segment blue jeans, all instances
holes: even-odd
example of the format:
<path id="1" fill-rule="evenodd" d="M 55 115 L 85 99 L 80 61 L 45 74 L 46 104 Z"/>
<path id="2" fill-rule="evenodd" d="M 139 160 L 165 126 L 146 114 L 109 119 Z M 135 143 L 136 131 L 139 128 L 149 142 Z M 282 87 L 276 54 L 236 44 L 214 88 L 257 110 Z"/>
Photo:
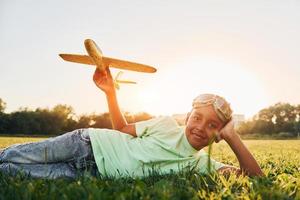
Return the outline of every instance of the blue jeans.
<path id="1" fill-rule="evenodd" d="M 79 175 L 87 173 L 95 176 L 98 172 L 96 164 L 93 155 L 90 138 L 87 129 L 78 129 L 59 136 L 50 138 L 42 141 L 15 145 L 5 148 L 0 154 L 0 171 L 8 174 L 16 175 L 19 171 L 36 178 L 48 178 L 53 179 L 61 177 L 75 178 Z"/>

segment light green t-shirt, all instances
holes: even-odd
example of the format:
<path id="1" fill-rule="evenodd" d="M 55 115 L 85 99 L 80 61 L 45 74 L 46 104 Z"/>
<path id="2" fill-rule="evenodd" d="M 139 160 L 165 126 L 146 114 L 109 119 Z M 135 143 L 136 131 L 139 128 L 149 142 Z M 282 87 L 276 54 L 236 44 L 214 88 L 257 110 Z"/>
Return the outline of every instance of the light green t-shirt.
<path id="1" fill-rule="evenodd" d="M 109 129 L 101 129 L 89 128 L 89 133 L 91 140 L 93 152 L 98 169 L 101 174 L 116 177 L 126 176 L 137 177 L 147 176 L 155 170 L 162 174 L 173 172 L 176 172 L 189 166 L 193 167 L 201 173 L 208 173 L 208 154 L 203 150 L 198 151 L 191 146 L 188 141 L 185 132 L 185 127 L 179 126 L 175 120 L 171 117 L 160 117 L 144 121 L 138 122 L 135 124 L 137 137 L 134 137 L 128 134 Z M 211 169 L 216 170 L 225 165 L 224 164 L 211 159 Z"/>

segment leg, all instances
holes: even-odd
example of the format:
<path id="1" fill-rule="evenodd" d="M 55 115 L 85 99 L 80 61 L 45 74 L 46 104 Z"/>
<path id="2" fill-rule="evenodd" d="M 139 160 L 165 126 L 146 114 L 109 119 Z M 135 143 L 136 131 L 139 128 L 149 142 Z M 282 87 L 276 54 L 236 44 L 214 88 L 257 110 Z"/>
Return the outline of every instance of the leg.
<path id="1" fill-rule="evenodd" d="M 44 140 L 45 141 L 15 145 L 9 147 L 0 152 L 0 163 L 21 163 L 26 164 L 35 163 L 40 164 L 62 162 L 69 162 L 75 159 L 78 160 L 92 156 L 92 150 L 88 134 L 87 129 L 78 129 L 71 132 L 66 133 L 62 135 Z"/>
<path id="2" fill-rule="evenodd" d="M 59 163 L 41 164 L 31 164 L 9 163 L 4 163 L 0 164 L 0 173 L 2 173 L 10 175 L 15 176 L 20 173 L 33 178 L 46 178 L 50 179 L 63 178 L 75 178 L 79 176 L 85 175 L 87 173 L 88 175 L 95 176 L 99 175 L 98 170 L 98 169 L 94 160 L 86 160 L 84 164 L 81 165 L 76 162 L 68 162 L 70 163 L 64 162 Z"/>
<path id="3" fill-rule="evenodd" d="M 14 176 L 21 172 L 22 173 L 31 177 L 36 178 L 47 178 L 52 179 L 64 177 L 67 178 L 74 178 L 78 175 L 80 175 L 78 173 L 73 166 L 69 163 L 62 163 L 42 164 L 23 164 L 7 163 L 4 163 L 0 164 L 0 172 Z"/>

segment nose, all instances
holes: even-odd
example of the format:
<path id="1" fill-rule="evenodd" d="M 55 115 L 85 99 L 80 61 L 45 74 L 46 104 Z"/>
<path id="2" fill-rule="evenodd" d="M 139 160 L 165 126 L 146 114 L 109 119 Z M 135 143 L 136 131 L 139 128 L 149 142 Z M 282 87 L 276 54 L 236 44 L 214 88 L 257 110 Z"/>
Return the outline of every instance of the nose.
<path id="1" fill-rule="evenodd" d="M 196 128 L 197 129 L 202 132 L 205 132 L 205 124 L 202 120 L 201 122 L 197 123 Z"/>

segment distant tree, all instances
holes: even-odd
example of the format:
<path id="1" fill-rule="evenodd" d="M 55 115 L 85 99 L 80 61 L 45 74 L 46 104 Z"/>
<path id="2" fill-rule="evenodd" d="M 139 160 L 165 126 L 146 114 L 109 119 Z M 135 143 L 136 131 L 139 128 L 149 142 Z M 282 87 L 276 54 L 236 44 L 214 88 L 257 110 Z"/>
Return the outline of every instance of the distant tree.
<path id="1" fill-rule="evenodd" d="M 300 137 L 300 122 L 299 121 L 295 121 L 294 124 L 294 131 L 295 129 L 294 134 L 295 136 Z"/>
<path id="2" fill-rule="evenodd" d="M 72 107 L 64 104 L 59 104 L 55 106 L 51 109 L 45 108 L 39 108 L 32 110 L 27 107 L 21 107 L 16 111 L 8 114 L 4 113 L 6 107 L 6 103 L 0 98 L 0 133 L 13 134 L 28 134 L 55 135 L 60 134 L 80 128 L 86 128 L 90 127 L 99 128 L 104 128 L 111 129 L 112 127 L 110 115 L 109 113 L 104 113 L 97 115 L 95 114 L 76 116 Z M 125 112 L 124 116 L 128 123 L 133 123 L 146 120 L 153 118 L 150 114 L 144 112 L 133 114 L 129 112 Z"/>
<path id="3" fill-rule="evenodd" d="M 287 103 L 278 103 L 274 105 L 263 109 L 259 111 L 257 115 L 250 121 L 243 123 L 239 130 L 240 133 L 245 134 L 257 133 L 266 134 L 271 134 L 283 132 L 287 132 L 296 134 L 299 120 L 300 116 L 300 105 L 294 106 Z"/>
<path id="4" fill-rule="evenodd" d="M 0 113 L 0 134 L 5 134 L 9 133 L 8 130 L 9 124 L 10 126 L 9 118 L 9 114 L 8 114 L 1 112 Z"/>
<path id="5" fill-rule="evenodd" d="M 296 116 L 294 112 L 295 108 L 295 107 L 287 103 L 278 103 L 276 104 L 270 108 L 270 112 L 272 112 L 274 117 L 276 117 L 275 124 L 275 132 L 279 133 L 280 132 L 293 132 L 293 124 L 296 118 Z"/>
<path id="6" fill-rule="evenodd" d="M 76 121 L 74 120 L 75 116 L 74 109 L 70 106 L 66 105 L 58 104 L 51 110 L 51 112 L 54 116 L 54 121 L 59 128 L 58 132 L 62 132 L 71 131 L 76 125 Z"/>
<path id="7" fill-rule="evenodd" d="M 6 107 L 6 103 L 0 98 L 0 113 L 3 113 L 5 111 Z"/>
<path id="8" fill-rule="evenodd" d="M 94 123 L 93 122 L 93 126 L 92 124 L 91 127 L 98 128 L 103 128 L 112 129 L 111 119 L 110 118 L 110 114 L 108 113 L 104 113 L 100 115 L 96 115 L 92 116 L 92 119 Z"/>
<path id="9" fill-rule="evenodd" d="M 18 134 L 39 134 L 46 135 L 50 134 L 52 135 L 61 134 L 67 131 L 73 130 L 77 122 L 73 118 L 74 113 L 72 107 L 64 105 L 56 105 L 52 110 L 46 109 L 38 108 L 34 111 L 33 111 L 26 107 L 21 107 L 18 111 L 5 115 L 0 115 L 0 120 L 1 132 L 5 133 Z"/>
<path id="10" fill-rule="evenodd" d="M 60 104 L 57 105 L 50 111 L 54 113 L 61 118 L 65 120 L 65 119 L 69 119 L 73 117 L 75 114 L 74 115 L 74 110 L 71 106 Z"/>
<path id="11" fill-rule="evenodd" d="M 90 115 L 81 115 L 78 120 L 75 127 L 76 129 L 81 128 L 87 128 L 95 124 L 94 117 L 96 115 L 92 114 Z"/>
<path id="12" fill-rule="evenodd" d="M 238 128 L 237 131 L 240 135 L 251 134 L 253 133 L 253 128 L 255 124 L 256 123 L 252 120 L 250 120 L 248 121 L 242 122 Z"/>
<path id="13" fill-rule="evenodd" d="M 36 113 L 32 111 L 28 110 L 20 110 L 10 114 L 8 120 L 9 124 L 7 128 L 8 128 L 8 132 L 14 134 L 34 134 L 32 133 L 38 130 L 37 126 L 39 126 L 35 119 L 36 119 Z"/>
<path id="14" fill-rule="evenodd" d="M 37 109 L 35 110 L 37 118 L 36 116 L 37 123 L 40 125 L 37 127 L 37 131 L 35 134 L 49 135 L 50 134 L 57 134 L 62 130 L 56 122 L 57 117 L 48 109 L 37 108 Z M 33 133 L 34 135 L 34 132 Z"/>

